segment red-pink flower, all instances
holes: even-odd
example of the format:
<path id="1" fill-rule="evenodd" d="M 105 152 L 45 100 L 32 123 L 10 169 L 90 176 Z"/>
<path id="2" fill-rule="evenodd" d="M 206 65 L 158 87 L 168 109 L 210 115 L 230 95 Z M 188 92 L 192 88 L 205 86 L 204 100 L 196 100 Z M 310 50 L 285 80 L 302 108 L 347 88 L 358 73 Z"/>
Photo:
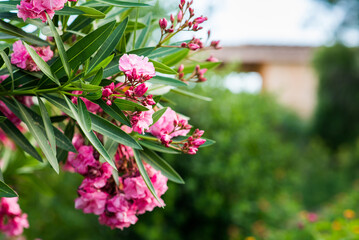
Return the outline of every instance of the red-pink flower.
<path id="1" fill-rule="evenodd" d="M 82 146 L 78 148 L 78 153 L 69 152 L 68 159 L 68 163 L 70 163 L 75 170 L 77 172 L 83 175 L 87 173 L 89 169 L 89 167 L 99 167 L 100 163 L 94 158 L 93 154 L 93 150 L 92 146 Z"/>
<path id="2" fill-rule="evenodd" d="M 129 78 L 137 80 L 138 79 L 142 78 L 146 80 L 147 80 L 155 76 L 155 69 L 153 65 L 154 64 L 148 61 L 150 60 L 146 57 L 140 56 L 133 54 L 126 55 L 128 54 L 125 54 L 120 58 L 119 63 L 119 69 L 125 73 Z"/>
<path id="3" fill-rule="evenodd" d="M 47 12 L 51 18 L 54 16 L 56 10 L 61 10 L 64 6 L 64 4 L 68 1 L 66 0 L 21 0 L 20 5 L 17 5 L 18 10 L 19 8 L 18 17 L 23 19 L 25 22 L 27 18 L 28 18 L 32 19 L 39 18 L 44 22 L 46 22 L 47 18 L 45 13 Z"/>
<path id="4" fill-rule="evenodd" d="M 18 198 L 16 197 L 14 198 L 1 198 L 0 215 L 0 231 L 4 233 L 8 236 L 17 236 L 22 234 L 24 228 L 28 228 L 29 224 L 27 218 L 27 214 L 23 214 L 18 203 L 17 204 Z"/>
<path id="5" fill-rule="evenodd" d="M 30 55 L 27 51 L 25 47 L 20 40 L 16 41 L 13 45 L 13 53 L 11 56 L 11 63 L 16 65 L 17 67 L 30 71 L 38 71 L 40 70 L 33 60 Z M 48 61 L 52 58 L 53 54 L 53 53 L 49 46 L 45 47 L 33 47 L 31 46 L 38 54 L 44 61 Z"/>

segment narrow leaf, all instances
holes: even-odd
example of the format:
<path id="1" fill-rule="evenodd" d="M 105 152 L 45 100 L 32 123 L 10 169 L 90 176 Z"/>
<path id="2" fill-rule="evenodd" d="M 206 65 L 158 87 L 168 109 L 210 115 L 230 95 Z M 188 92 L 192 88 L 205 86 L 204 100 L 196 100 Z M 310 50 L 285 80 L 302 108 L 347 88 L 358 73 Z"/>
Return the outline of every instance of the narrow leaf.
<path id="1" fill-rule="evenodd" d="M 59 52 L 60 57 L 66 73 L 69 78 L 70 78 L 71 74 L 71 70 L 69 64 L 67 55 L 65 49 L 64 45 L 60 36 L 57 30 L 48 14 L 46 13 L 47 20 L 54 36 L 55 41 Z"/>
<path id="2" fill-rule="evenodd" d="M 97 10 L 94 8 L 82 6 L 77 6 L 72 8 L 77 9 L 85 13 L 81 14 L 85 17 L 95 18 L 96 19 L 101 18 L 105 18 L 106 16 L 105 14 L 98 10 Z"/>
<path id="3" fill-rule="evenodd" d="M 157 195 L 155 190 L 149 177 L 147 173 L 140 157 L 140 154 L 138 150 L 134 149 L 133 148 L 134 152 L 134 157 L 139 171 L 147 187 L 151 193 L 160 204 L 161 206 L 162 204 L 162 203 L 160 199 Z"/>
<path id="4" fill-rule="evenodd" d="M 180 154 L 180 152 L 173 149 L 172 148 L 168 148 L 158 143 L 152 141 L 144 140 L 140 140 L 139 143 L 143 146 L 150 149 L 155 151 L 158 152 L 173 154 Z"/>
<path id="5" fill-rule="evenodd" d="M 49 144 L 43 132 L 38 126 L 35 122 L 34 120 L 27 110 L 20 104 L 15 100 L 15 102 L 19 110 L 24 122 L 27 126 L 30 132 L 33 136 L 39 145 L 46 157 L 48 161 L 53 168 L 56 172 L 57 173 L 59 173 L 59 167 L 58 162 L 55 155 L 49 146 Z"/>
<path id="6" fill-rule="evenodd" d="M 133 102 L 128 100 L 120 99 L 116 99 L 114 102 L 121 110 L 126 111 L 148 111 L 149 109 L 145 107 L 144 106 Z"/>
<path id="7" fill-rule="evenodd" d="M 186 86 L 187 86 L 187 84 L 179 80 L 172 78 L 160 76 L 156 76 L 147 81 L 149 82 L 157 84 L 161 84 L 173 86 L 177 87 Z"/>
<path id="8" fill-rule="evenodd" d="M 4 182 L 2 181 L 0 181 L 0 197 L 7 197 L 11 198 L 14 197 L 18 197 L 18 194 L 10 187 Z"/>
<path id="9" fill-rule="evenodd" d="M 131 124 L 129 120 L 117 106 L 116 104 L 111 104 L 113 105 L 109 106 L 101 99 L 100 99 L 96 101 L 95 101 L 103 110 L 113 118 L 118 121 L 130 127 L 131 127 Z"/>
<path id="10" fill-rule="evenodd" d="M 145 161 L 157 170 L 161 171 L 162 174 L 172 181 L 180 184 L 184 184 L 184 182 L 180 175 L 162 158 L 154 152 L 148 149 L 143 149 L 145 150 L 141 151 L 141 155 Z"/>
<path id="11" fill-rule="evenodd" d="M 191 92 L 186 91 L 181 89 L 171 89 L 170 91 L 181 95 L 194 98 L 206 101 L 212 101 L 212 99 L 208 97 L 203 96 L 195 94 Z"/>
<path id="12" fill-rule="evenodd" d="M 155 112 L 152 116 L 153 121 L 152 125 L 156 123 L 162 116 L 165 112 L 166 112 L 167 108 L 166 106 L 165 108 L 163 108 Z"/>
<path id="13" fill-rule="evenodd" d="M 95 0 L 96 2 L 103 3 L 114 6 L 121 7 L 147 7 L 152 5 L 141 3 L 130 2 L 115 0 Z"/>
<path id="14" fill-rule="evenodd" d="M 170 66 L 173 66 L 181 61 L 187 56 L 190 51 L 189 49 L 181 49 L 183 50 L 174 53 L 163 58 L 162 60 L 163 64 Z"/>
<path id="15" fill-rule="evenodd" d="M 0 50 L 0 54 L 2 58 L 5 63 L 6 67 L 7 68 L 12 80 L 11 84 L 11 88 L 13 91 L 15 87 L 14 86 L 14 79 L 12 67 L 11 63 L 8 57 L 8 53 L 7 55 L 6 52 L 2 50 L 1 52 Z"/>
<path id="16" fill-rule="evenodd" d="M 155 61 L 151 59 L 149 61 L 153 63 L 154 66 L 156 71 L 161 73 L 168 74 L 177 74 L 177 72 L 175 70 L 160 62 Z"/>
<path id="17" fill-rule="evenodd" d="M 24 45 L 31 57 L 34 61 L 37 66 L 39 67 L 42 72 L 54 82 L 60 86 L 61 85 L 59 81 L 56 76 L 52 73 L 50 66 L 36 53 L 36 51 L 25 42 L 23 42 Z"/>
<path id="18" fill-rule="evenodd" d="M 96 74 L 94 78 L 90 81 L 90 84 L 94 85 L 98 85 L 96 86 L 100 85 L 101 81 L 102 81 L 103 73 L 103 68 L 100 68 L 100 69 Z"/>
<path id="19" fill-rule="evenodd" d="M 79 116 L 81 120 L 84 125 L 85 129 L 87 132 L 91 131 L 91 119 L 88 111 L 85 104 L 82 99 L 78 97 L 78 100 L 77 98 L 79 108 L 78 109 Z"/>
<path id="20" fill-rule="evenodd" d="M 41 98 L 38 97 L 39 106 L 43 122 L 44 122 L 45 130 L 48 139 L 51 146 L 51 148 L 54 154 L 56 155 L 56 142 L 55 138 L 52 124 L 49 116 L 45 106 L 41 99 Z"/>

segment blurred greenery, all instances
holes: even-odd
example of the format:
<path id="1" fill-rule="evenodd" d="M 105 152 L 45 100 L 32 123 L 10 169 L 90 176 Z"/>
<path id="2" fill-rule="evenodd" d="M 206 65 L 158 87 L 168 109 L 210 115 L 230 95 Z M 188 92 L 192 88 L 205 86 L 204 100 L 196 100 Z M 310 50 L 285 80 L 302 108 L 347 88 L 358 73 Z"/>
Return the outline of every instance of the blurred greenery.
<path id="1" fill-rule="evenodd" d="M 322 226 L 318 223 L 299 225 L 303 211 L 319 211 L 325 204 L 333 202 L 341 216 L 345 208 L 358 209 L 353 200 L 351 205 L 340 207 L 336 205 L 336 195 L 353 191 L 353 196 L 359 198 L 352 189 L 359 163 L 359 142 L 354 146 L 348 145 L 340 147 L 334 152 L 319 138 L 311 135 L 307 124 L 298 119 L 295 114 L 277 104 L 273 97 L 264 95 L 234 94 L 224 88 L 221 81 L 215 80 L 193 90 L 200 94 L 212 97 L 213 102 L 205 102 L 183 97 L 178 105 L 172 107 L 179 112 L 192 117 L 191 124 L 206 130 L 205 136 L 217 141 L 216 145 L 201 149 L 196 156 L 164 156 L 184 178 L 186 185 L 169 184 L 169 189 L 163 197 L 167 206 L 163 209 L 158 208 L 139 217 L 138 223 L 125 230 L 113 230 L 99 224 L 96 216 L 86 214 L 73 208 L 76 195 L 76 187 L 81 183 L 81 176 L 63 171 L 59 176 L 48 169 L 37 170 L 34 175 L 26 172 L 38 163 L 17 151 L 8 165 L 4 177 L 20 194 L 20 204 L 29 217 L 31 228 L 25 230 L 25 235 L 30 239 L 38 238 L 45 239 L 172 239 L 244 239 L 250 235 L 258 239 L 317 239 L 314 234 Z M 320 218 L 330 223 L 335 217 L 324 218 Z M 169 98 L 174 99 L 179 97 L 172 94 Z M 21 173 L 12 178 L 14 172 Z"/>

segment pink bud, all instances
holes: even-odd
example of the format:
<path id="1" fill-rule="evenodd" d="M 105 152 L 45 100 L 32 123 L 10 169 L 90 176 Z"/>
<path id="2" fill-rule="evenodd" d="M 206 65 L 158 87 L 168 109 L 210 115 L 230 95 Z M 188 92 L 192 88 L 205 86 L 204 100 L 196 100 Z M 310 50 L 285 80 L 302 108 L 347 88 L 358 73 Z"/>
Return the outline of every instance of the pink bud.
<path id="1" fill-rule="evenodd" d="M 216 58 L 212 56 L 211 56 L 207 59 L 206 60 L 206 61 L 211 62 L 216 62 L 220 61 Z"/>
<path id="2" fill-rule="evenodd" d="M 204 130 L 202 130 L 196 129 L 194 133 L 195 136 L 199 138 L 204 134 Z"/>
<path id="3" fill-rule="evenodd" d="M 167 147 L 169 147 L 169 145 L 172 141 L 170 136 L 167 134 L 163 134 L 165 135 L 162 135 L 160 139 L 162 144 L 163 144 Z"/>
<path id="4" fill-rule="evenodd" d="M 200 146 L 206 142 L 206 140 L 204 139 L 200 139 L 202 138 L 194 140 L 192 144 L 196 146 Z"/>
<path id="5" fill-rule="evenodd" d="M 177 21 L 180 22 L 181 22 L 183 18 L 183 13 L 181 9 L 178 13 L 177 17 Z"/>
<path id="6" fill-rule="evenodd" d="M 107 100 L 106 103 L 107 105 L 111 106 L 112 104 L 111 100 Z"/>
<path id="7" fill-rule="evenodd" d="M 183 5 L 179 4 L 179 8 L 182 10 L 183 9 Z"/>
<path id="8" fill-rule="evenodd" d="M 180 3 L 183 7 L 185 4 L 185 0 L 181 0 Z"/>
<path id="9" fill-rule="evenodd" d="M 181 73 L 184 69 L 184 65 L 182 64 L 181 64 L 178 69 L 178 72 Z"/>
<path id="10" fill-rule="evenodd" d="M 194 15 L 194 9 L 193 8 L 189 8 L 190 16 L 191 17 L 195 16 Z"/>
<path id="11" fill-rule="evenodd" d="M 151 105 L 155 105 L 156 103 L 153 99 L 153 97 L 152 99 L 153 95 L 148 95 L 146 98 L 146 104 Z"/>
<path id="12" fill-rule="evenodd" d="M 174 20 L 174 15 L 172 13 L 170 16 L 170 20 L 173 24 Z"/>
<path id="13" fill-rule="evenodd" d="M 195 155 L 198 150 L 198 148 L 194 147 L 190 147 L 188 150 L 188 154 L 193 155 Z"/>
<path id="14" fill-rule="evenodd" d="M 200 48 L 201 47 L 197 44 L 192 43 L 188 44 L 188 47 L 189 49 L 194 51 Z"/>
<path id="15" fill-rule="evenodd" d="M 196 74 L 197 72 L 197 75 L 200 70 L 200 66 L 198 65 L 196 65 L 195 70 Z"/>
<path id="16" fill-rule="evenodd" d="M 187 43 L 183 42 L 182 44 L 181 42 L 181 47 L 183 48 L 187 47 Z"/>
<path id="17" fill-rule="evenodd" d="M 142 97 L 145 94 L 148 89 L 148 88 L 144 82 L 143 84 L 141 84 L 135 88 L 134 92 L 136 96 L 137 95 L 138 97 Z"/>
<path id="18" fill-rule="evenodd" d="M 200 16 L 202 17 L 197 17 L 194 21 L 199 24 L 203 23 L 205 21 L 209 19 L 206 17 Z"/>
<path id="19" fill-rule="evenodd" d="M 202 75 L 206 73 L 207 71 L 207 69 L 205 68 L 201 69 L 198 71 L 199 76 L 200 75 Z"/>
<path id="20" fill-rule="evenodd" d="M 159 22 L 160 28 L 165 29 L 167 26 L 167 22 L 166 18 L 162 18 L 164 19 L 160 19 Z"/>
<path id="21" fill-rule="evenodd" d="M 113 93 L 110 88 L 105 88 L 104 90 L 103 88 L 102 95 L 104 97 L 108 97 L 113 94 Z"/>

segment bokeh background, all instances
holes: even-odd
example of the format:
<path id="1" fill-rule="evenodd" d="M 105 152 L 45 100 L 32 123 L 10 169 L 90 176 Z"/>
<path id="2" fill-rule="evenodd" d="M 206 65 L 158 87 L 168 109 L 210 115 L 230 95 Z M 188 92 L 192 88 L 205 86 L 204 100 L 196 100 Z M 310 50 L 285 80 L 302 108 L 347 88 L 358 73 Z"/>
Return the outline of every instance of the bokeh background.
<path id="1" fill-rule="evenodd" d="M 9 177 L 15 172 L 20 175 L 8 181 L 15 183 L 22 195 L 20 203 L 24 211 L 28 213 L 31 228 L 24 231 L 28 239 L 159 239 L 182 240 L 217 239 L 244 240 L 267 239 L 273 240 L 290 239 L 298 240 L 321 239 L 359 239 L 359 137 L 359 50 L 359 0 L 194 0 L 195 11 L 210 18 L 203 26 L 211 29 L 213 39 L 221 40 L 222 50 L 209 53 L 223 62 L 214 72 L 208 74 L 208 81 L 192 89 L 198 93 L 211 97 L 213 102 L 205 102 L 184 97 L 169 96 L 181 104 L 170 106 L 178 111 L 192 117 L 191 124 L 206 130 L 205 137 L 213 139 L 217 142 L 213 147 L 201 149 L 196 156 L 164 156 L 184 178 L 186 185 L 169 184 L 169 189 L 164 196 L 166 207 L 141 216 L 137 224 L 125 230 L 112 230 L 99 224 L 96 217 L 74 209 L 75 189 L 81 182 L 81 176 L 69 173 L 62 173 L 58 176 L 49 171 L 38 170 L 33 174 L 27 173 L 34 168 L 21 152 L 3 152 L 2 158 L 15 155 L 17 160 L 9 163 L 6 173 Z M 154 13 L 158 18 L 167 16 L 177 8 L 178 1 L 160 0 Z M 149 12 L 141 12 L 144 17 Z"/>

